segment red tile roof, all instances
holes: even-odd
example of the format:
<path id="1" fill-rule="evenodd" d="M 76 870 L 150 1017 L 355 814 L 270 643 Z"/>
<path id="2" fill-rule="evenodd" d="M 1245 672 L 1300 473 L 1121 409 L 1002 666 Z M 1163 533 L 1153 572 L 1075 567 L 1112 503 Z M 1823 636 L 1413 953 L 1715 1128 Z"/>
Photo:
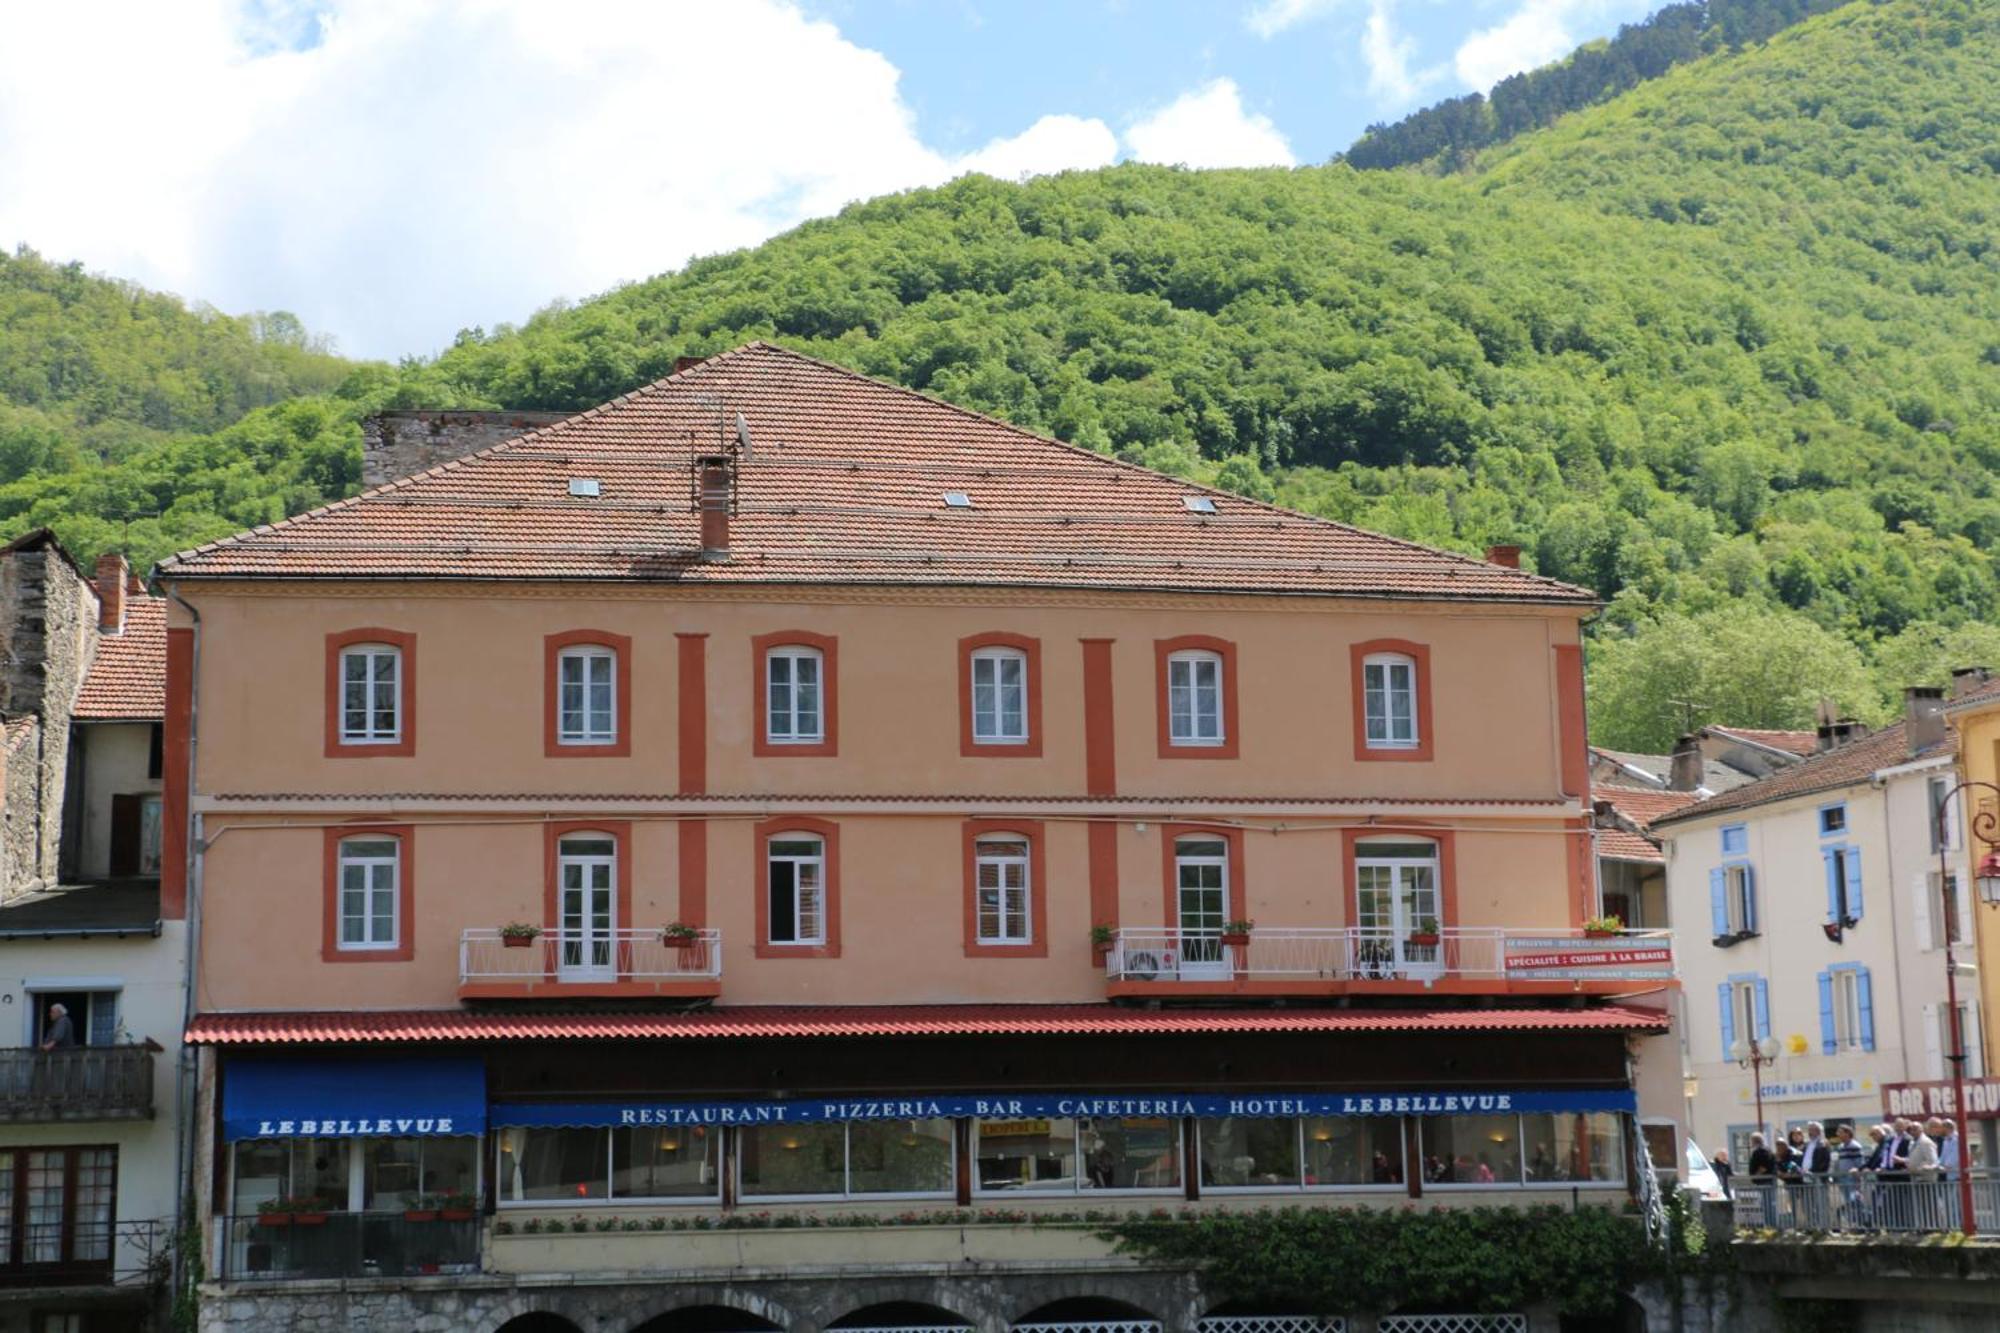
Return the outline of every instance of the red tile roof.
<path id="1" fill-rule="evenodd" d="M 1659 789 L 1603 784 L 1592 788 L 1593 799 L 1610 801 L 1615 809 L 1642 829 L 1650 827 L 1653 821 L 1696 802 L 1698 798 L 1696 793 Z"/>
<path id="2" fill-rule="evenodd" d="M 184 1036 L 189 1044 L 249 1046 L 463 1041 L 974 1036 L 1289 1032 L 1664 1031 L 1670 1023 L 1665 1013 L 1645 1008 L 1366 1010 L 1346 1009 L 1135 1009 L 1103 1004 L 1046 1005 L 826 1007 L 734 1007 L 671 1013 L 492 1013 L 463 1010 L 351 1012 L 219 1013 L 197 1015 Z"/>
<path id="3" fill-rule="evenodd" d="M 1867 782 L 1877 770 L 1923 759 L 1952 755 L 1956 745 L 1948 728 L 1943 741 L 1925 748 L 1915 755 L 1910 753 L 1901 721 L 1793 764 L 1755 782 L 1723 792 L 1655 820 L 1655 827 L 1710 815 L 1757 807 L 1772 802 L 1837 790 Z"/>
<path id="4" fill-rule="evenodd" d="M 108 721 L 158 721 L 164 717 L 165 631 L 165 599 L 127 593 L 123 633 L 98 635 L 96 656 L 81 688 L 74 716 L 81 720 Z"/>
<path id="5" fill-rule="evenodd" d="M 609 580 L 696 584 L 992 585 L 1483 600 L 1590 606 L 1594 595 L 1571 585 L 1213 491 L 1092 453 L 769 344 L 751 343 L 567 420 L 375 491 L 169 558 L 160 568 L 167 576 L 215 578 Z M 703 562 L 691 499 L 693 458 L 714 452 L 740 413 L 753 434 L 752 456 L 742 464 L 728 560 Z M 568 482 L 588 477 L 601 485 L 597 498 L 571 497 Z M 1210 496 L 1215 514 L 1191 513 L 1183 497 Z M 946 508 L 943 492 L 966 491 L 971 508 Z"/>
<path id="6" fill-rule="evenodd" d="M 1753 729 L 1712 725 L 1703 729 L 1712 734 L 1739 738 L 1770 748 L 1801 756 L 1812 755 L 1817 749 L 1817 734 L 1812 731 Z"/>

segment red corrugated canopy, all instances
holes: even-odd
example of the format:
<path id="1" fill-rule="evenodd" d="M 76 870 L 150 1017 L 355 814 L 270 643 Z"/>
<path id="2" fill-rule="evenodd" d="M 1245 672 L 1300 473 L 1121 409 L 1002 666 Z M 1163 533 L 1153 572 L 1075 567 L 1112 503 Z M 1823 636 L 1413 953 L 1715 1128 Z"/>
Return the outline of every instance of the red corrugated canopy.
<path id="1" fill-rule="evenodd" d="M 668 1013 L 515 1013 L 456 1010 L 222 1013 L 198 1015 L 185 1034 L 186 1043 L 229 1046 L 511 1041 L 519 1040 L 986 1036 L 1119 1034 L 1554 1031 L 1666 1031 L 1670 1023 L 1664 1011 L 1615 1006 L 1574 1009 L 1461 1009 L 1397 1010 L 1207 1009 L 1151 1010 L 1084 1004 L 1080 1005 L 820 1007 L 739 1007 Z"/>

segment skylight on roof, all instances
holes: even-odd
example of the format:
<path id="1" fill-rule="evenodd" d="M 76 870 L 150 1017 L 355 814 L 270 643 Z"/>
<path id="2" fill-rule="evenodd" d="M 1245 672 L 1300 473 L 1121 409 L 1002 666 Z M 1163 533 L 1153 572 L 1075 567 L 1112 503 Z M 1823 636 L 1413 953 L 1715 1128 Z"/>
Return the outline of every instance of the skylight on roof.
<path id="1" fill-rule="evenodd" d="M 942 494 L 943 503 L 948 507 L 955 508 L 973 508 L 973 502 L 968 493 L 960 491 L 949 491 Z"/>
<path id="2" fill-rule="evenodd" d="M 1196 513 L 1213 514 L 1217 512 L 1216 506 L 1212 497 L 1201 495 L 1189 495 L 1183 497 L 1183 503 L 1188 510 Z"/>
<path id="3" fill-rule="evenodd" d="M 597 497 L 601 495 L 601 484 L 597 478 L 571 478 L 568 483 L 568 494 L 573 497 Z"/>

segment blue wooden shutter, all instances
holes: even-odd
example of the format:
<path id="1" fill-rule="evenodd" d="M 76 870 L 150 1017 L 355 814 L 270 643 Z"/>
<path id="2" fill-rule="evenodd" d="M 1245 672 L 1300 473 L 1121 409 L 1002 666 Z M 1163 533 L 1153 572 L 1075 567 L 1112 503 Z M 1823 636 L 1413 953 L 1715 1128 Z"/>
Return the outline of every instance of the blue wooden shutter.
<path id="1" fill-rule="evenodd" d="M 1710 875 L 1712 922 L 1714 938 L 1720 939 L 1730 935 L 1727 895 L 1726 871 L 1719 867 L 1711 870 Z"/>
<path id="2" fill-rule="evenodd" d="M 1718 997 L 1723 1055 L 1725 1059 L 1733 1058 L 1730 1053 L 1736 1040 L 1734 1026 L 1733 985 L 1728 982 L 1718 983 Z"/>
<path id="3" fill-rule="evenodd" d="M 1875 1035 L 1872 1002 L 1872 977 L 1866 966 L 1857 969 L 1856 983 L 1861 1029 L 1861 1040 L 1864 1051 L 1875 1051 Z"/>
<path id="4" fill-rule="evenodd" d="M 1863 898 L 1861 860 L 1858 849 L 1849 846 L 1845 851 L 1844 861 L 1846 878 L 1846 903 L 1849 917 L 1857 921 L 1863 916 Z"/>
<path id="5" fill-rule="evenodd" d="M 1754 933 L 1758 930 L 1758 907 L 1756 881 L 1756 875 L 1753 867 L 1747 864 L 1742 867 L 1744 882 L 1744 900 L 1743 909 L 1745 930 Z"/>
<path id="6" fill-rule="evenodd" d="M 1838 924 L 1842 918 L 1841 905 L 1841 893 L 1842 885 L 1835 848 L 1822 848 L 1822 854 L 1826 894 L 1826 920 L 1828 924 Z"/>
<path id="7" fill-rule="evenodd" d="M 1823 1053 L 1830 1055 L 1835 1054 L 1838 1048 L 1838 1042 L 1835 1018 L 1833 974 L 1830 970 L 1819 972 L 1817 976 L 1820 1021 Z"/>
<path id="8" fill-rule="evenodd" d="M 1768 984 L 1765 978 L 1759 977 L 1754 980 L 1754 998 L 1755 1018 L 1757 1030 L 1756 1037 L 1760 1040 L 1770 1036 L 1770 1023 L 1768 993 Z"/>

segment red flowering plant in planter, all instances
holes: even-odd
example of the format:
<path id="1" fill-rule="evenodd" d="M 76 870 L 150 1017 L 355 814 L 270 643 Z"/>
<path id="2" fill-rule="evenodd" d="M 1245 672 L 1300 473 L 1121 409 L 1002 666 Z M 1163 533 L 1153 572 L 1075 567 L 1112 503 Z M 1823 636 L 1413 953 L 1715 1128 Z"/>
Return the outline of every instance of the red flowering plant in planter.
<path id="1" fill-rule="evenodd" d="M 510 922 L 500 927 L 498 933 L 503 947 L 516 948 L 526 948 L 541 934 L 541 928 L 530 923 L 518 922 Z"/>
<path id="2" fill-rule="evenodd" d="M 1435 947 L 1441 942 L 1441 936 L 1438 923 L 1436 918 L 1427 916 L 1420 919 L 1415 930 L 1406 937 L 1406 942 L 1413 947 Z"/>
<path id="3" fill-rule="evenodd" d="M 695 926 L 677 921 L 664 927 L 661 934 L 661 943 L 676 949 L 678 953 L 678 965 L 685 970 L 693 970 L 700 965 L 702 949 L 699 930 Z"/>
<path id="4" fill-rule="evenodd" d="M 473 1195 L 461 1192 L 448 1192 L 436 1197 L 439 1219 L 448 1222 L 460 1222 L 472 1220 L 477 1206 L 477 1201 Z"/>
<path id="5" fill-rule="evenodd" d="M 426 1194 L 417 1194 L 410 1197 L 404 1211 L 404 1220 L 410 1222 L 431 1222 L 439 1219 L 439 1203 L 438 1196 Z"/>
<path id="6" fill-rule="evenodd" d="M 258 1225 L 268 1227 L 323 1225 L 326 1221 L 329 1201 L 319 1196 L 308 1195 L 282 1196 L 260 1202 L 257 1207 Z"/>

